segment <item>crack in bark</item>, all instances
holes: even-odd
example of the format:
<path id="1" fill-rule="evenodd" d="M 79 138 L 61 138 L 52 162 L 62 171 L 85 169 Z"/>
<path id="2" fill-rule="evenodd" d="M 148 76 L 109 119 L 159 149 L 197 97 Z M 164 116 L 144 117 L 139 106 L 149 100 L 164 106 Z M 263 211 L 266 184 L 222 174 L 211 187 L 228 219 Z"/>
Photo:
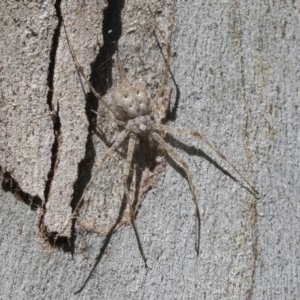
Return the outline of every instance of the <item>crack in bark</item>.
<path id="1" fill-rule="evenodd" d="M 60 5 L 61 5 L 61 0 L 57 0 L 54 5 L 55 6 L 56 14 L 58 19 L 58 23 L 54 31 L 52 40 L 52 44 L 50 54 L 50 59 L 48 73 L 47 82 L 48 86 L 47 101 L 52 117 L 54 134 L 55 138 L 52 148 L 52 152 L 51 163 L 50 171 L 48 173 L 48 177 L 46 181 L 45 188 L 44 192 L 45 202 L 46 203 L 48 199 L 52 181 L 53 179 L 57 160 L 57 156 L 59 145 L 59 139 L 61 132 L 61 126 L 59 114 L 59 104 L 57 104 L 57 108 L 55 109 L 52 101 L 54 92 L 54 76 L 56 57 L 59 42 L 60 32 L 62 24 L 62 17 Z"/>
<path id="2" fill-rule="evenodd" d="M 46 180 L 44 193 L 45 203 L 41 198 L 37 196 L 33 196 L 26 192 L 21 189 L 19 184 L 8 171 L 3 171 L 0 165 L 0 174 L 2 183 L 2 187 L 5 192 L 11 192 L 15 197 L 31 207 L 32 210 L 36 210 L 39 208 L 45 209 L 45 204 L 47 200 L 49 193 L 52 180 L 54 175 L 54 171 L 56 163 L 59 143 L 59 138 L 61 123 L 60 125 L 59 112 L 59 105 L 55 111 L 52 101 L 53 97 L 54 85 L 53 83 L 55 64 L 56 53 L 57 51 L 62 21 L 61 9 L 60 8 L 61 0 L 57 0 L 54 4 L 58 20 L 58 23 L 54 31 L 50 53 L 50 59 L 48 71 L 47 82 L 48 88 L 47 99 L 47 103 L 52 116 L 55 139 L 52 148 L 51 167 Z"/>
<path id="3" fill-rule="evenodd" d="M 37 210 L 38 208 L 43 206 L 43 202 L 41 198 L 37 196 L 33 196 L 28 193 L 24 192 L 20 187 L 18 182 L 14 179 L 10 173 L 6 171 L 4 172 L 0 165 L 0 175 L 2 183 L 2 189 L 6 192 L 10 192 L 18 199 L 28 205 L 29 205 L 32 210 Z"/>
<path id="4" fill-rule="evenodd" d="M 45 201 L 42 207 L 43 212 L 40 214 L 40 218 L 38 226 L 40 234 L 46 238 L 51 245 L 55 245 L 55 240 L 53 243 L 53 237 L 47 230 L 44 223 L 44 216 L 46 209 L 46 204 L 48 200 L 51 187 L 51 184 L 53 180 L 57 163 L 57 156 L 59 149 L 60 140 L 61 132 L 61 124 L 59 114 L 59 103 L 57 103 L 57 107 L 55 108 L 53 103 L 54 87 L 54 77 L 56 60 L 56 56 L 59 43 L 60 33 L 62 25 L 63 20 L 61 10 L 61 0 L 56 0 L 54 5 L 58 22 L 56 27 L 53 32 L 51 49 L 50 51 L 48 72 L 47 81 L 48 89 L 47 98 L 47 102 L 52 118 L 53 124 L 54 140 L 51 151 L 52 154 L 51 159 L 51 165 L 47 177 L 45 184 L 44 195 Z"/>
<path id="5" fill-rule="evenodd" d="M 103 11 L 103 21 L 102 26 L 103 44 L 100 48 L 99 52 L 95 59 L 91 64 L 91 68 L 90 81 L 92 85 L 100 95 L 105 95 L 112 85 L 112 60 L 111 58 L 118 48 L 118 41 L 122 33 L 122 26 L 121 13 L 124 6 L 124 0 L 111 0 Z M 86 96 L 86 103 L 85 110 L 89 124 L 86 145 L 85 156 L 78 166 L 78 178 L 73 186 L 74 191 L 73 198 L 71 202 L 71 208 L 75 208 L 85 188 L 91 177 L 96 154 L 92 138 L 95 133 L 107 144 L 107 140 L 103 134 L 96 132 L 97 121 L 97 117 L 93 111 L 98 111 L 98 101 L 92 93 L 88 93 Z"/>

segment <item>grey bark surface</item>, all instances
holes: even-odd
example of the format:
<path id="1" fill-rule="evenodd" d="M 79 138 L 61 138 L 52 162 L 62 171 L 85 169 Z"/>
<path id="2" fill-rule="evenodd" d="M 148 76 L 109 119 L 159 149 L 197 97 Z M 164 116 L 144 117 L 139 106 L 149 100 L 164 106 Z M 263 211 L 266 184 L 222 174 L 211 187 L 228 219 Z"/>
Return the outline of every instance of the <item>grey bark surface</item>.
<path id="1" fill-rule="evenodd" d="M 13 191 L 18 200 L 9 192 L 1 191 L 0 273 L 1 299 L 298 299 L 300 295 L 299 171 L 300 143 L 299 81 L 300 55 L 300 7 L 298 2 L 204 1 L 176 1 L 171 47 L 172 55 L 170 67 L 180 91 L 176 118 L 168 123 L 175 128 L 189 128 L 204 134 L 226 155 L 258 190 L 260 196 L 257 200 L 245 189 L 195 150 L 199 144 L 191 138 L 179 139 L 191 146 L 186 153 L 178 143 L 176 150 L 189 166 L 195 186 L 201 213 L 201 240 L 199 257 L 194 250 L 194 208 L 186 180 L 168 164 L 158 176 L 156 183 L 142 201 L 137 217 L 138 226 L 149 267 L 145 269 L 131 225 L 121 225 L 112 236 L 99 264 L 91 272 L 105 239 L 104 233 L 113 225 L 121 201 L 124 158 L 109 161 L 89 191 L 90 202 L 85 215 L 88 221 L 98 222 L 99 232 L 88 233 L 76 223 L 73 253 L 49 245 L 41 231 L 41 222 L 48 232 L 61 232 L 70 218 L 71 202 L 78 185 L 85 184 L 84 168 L 93 170 L 107 146 L 96 134 L 90 134 L 87 99 L 88 87 L 84 84 L 84 93 L 68 48 L 62 26 L 56 15 L 55 4 L 63 15 L 70 39 L 80 63 L 88 76 L 92 74 L 91 68 L 102 69 L 102 65 L 93 65 L 104 42 L 102 31 L 104 1 L 91 1 L 1 2 L 1 104 L 1 163 L 4 190 Z M 153 93 L 159 84 L 164 64 L 156 42 L 148 29 L 154 26 L 142 1 L 126 1 L 122 13 L 122 33 L 119 40 L 119 51 L 129 77 L 142 80 Z M 167 32 L 169 24 L 166 19 L 172 9 L 172 1 L 150 1 L 158 27 Z M 97 120 L 110 140 L 115 136 L 116 126 L 104 118 L 99 108 Z M 107 210 L 105 222 L 98 221 L 103 206 Z M 90 280 L 79 294 L 74 294 L 91 274 Z M 117 73 L 112 67 L 112 86 L 116 83 Z M 48 78 L 49 72 L 53 79 L 53 91 Z M 70 224 L 64 234 L 69 236 L 72 228 Z M 173 86 L 172 105 L 177 92 Z M 115 1 L 108 1 L 111 11 Z"/>

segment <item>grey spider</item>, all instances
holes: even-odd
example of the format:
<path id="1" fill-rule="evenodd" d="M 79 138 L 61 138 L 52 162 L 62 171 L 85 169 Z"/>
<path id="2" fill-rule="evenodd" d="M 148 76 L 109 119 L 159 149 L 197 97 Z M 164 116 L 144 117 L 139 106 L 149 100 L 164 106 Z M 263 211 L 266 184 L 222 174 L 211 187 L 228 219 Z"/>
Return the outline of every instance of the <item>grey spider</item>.
<path id="1" fill-rule="evenodd" d="M 88 85 L 91 91 L 97 99 L 111 111 L 117 123 L 123 128 L 116 138 L 113 144 L 103 155 L 99 164 L 81 196 L 73 213 L 73 216 L 84 198 L 87 190 L 99 172 L 104 161 L 116 151 L 128 140 L 127 156 L 124 168 L 123 181 L 123 186 L 126 203 L 129 207 L 131 221 L 142 257 L 147 267 L 146 259 L 135 222 L 135 214 L 130 197 L 128 185 L 129 178 L 134 156 L 138 143 L 141 138 L 146 139 L 160 147 L 164 152 L 183 172 L 187 180 L 195 207 L 196 223 L 196 236 L 195 249 L 199 256 L 200 234 L 200 214 L 195 190 L 189 170 L 188 165 L 179 156 L 165 139 L 166 135 L 176 136 L 181 135 L 192 137 L 204 144 L 220 159 L 227 164 L 227 166 L 236 173 L 239 178 L 237 180 L 251 193 L 256 196 L 258 192 L 237 169 L 208 139 L 198 132 L 193 131 L 186 129 L 177 129 L 163 124 L 169 107 L 171 89 L 167 88 L 167 78 L 163 79 L 161 86 L 156 93 L 155 97 L 151 98 L 145 86 L 139 83 L 128 81 L 125 71 L 117 53 L 116 57 L 117 61 L 119 76 L 119 81 L 115 89 L 113 90 L 109 101 L 106 97 L 100 96 L 89 81 L 77 59 L 74 50 L 73 50 L 64 24 L 64 28 L 68 45 L 76 67 Z"/>

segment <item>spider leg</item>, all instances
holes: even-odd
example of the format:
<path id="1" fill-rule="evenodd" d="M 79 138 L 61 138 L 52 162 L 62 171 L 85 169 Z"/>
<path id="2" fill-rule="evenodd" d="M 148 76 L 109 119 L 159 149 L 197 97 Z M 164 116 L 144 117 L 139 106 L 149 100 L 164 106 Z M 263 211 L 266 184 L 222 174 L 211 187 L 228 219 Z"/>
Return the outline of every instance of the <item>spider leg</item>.
<path id="1" fill-rule="evenodd" d="M 167 87 L 167 81 L 163 80 L 159 89 L 156 94 L 155 98 L 153 100 L 153 106 L 152 111 L 155 119 L 157 123 L 159 123 L 163 122 L 166 118 L 167 113 L 169 109 L 171 96 L 171 92 L 172 92 L 171 88 Z"/>
<path id="2" fill-rule="evenodd" d="M 109 103 L 105 97 L 100 95 L 94 88 L 88 79 L 84 72 L 83 68 L 79 63 L 76 56 L 75 52 L 72 46 L 69 38 L 67 32 L 64 20 L 62 20 L 62 22 L 68 46 L 77 71 L 79 72 L 84 79 L 84 80 L 88 85 L 91 91 L 96 98 L 110 110 L 111 110 Z"/>
<path id="3" fill-rule="evenodd" d="M 192 182 L 192 179 L 189 171 L 188 166 L 183 159 L 180 158 L 174 151 L 163 139 L 158 133 L 154 132 L 151 135 L 154 141 L 156 141 L 167 153 L 167 154 L 173 161 L 178 166 L 184 171 L 186 179 L 187 179 L 192 196 L 193 201 L 195 205 L 195 213 L 197 222 L 196 223 L 196 239 L 195 248 L 198 256 L 199 255 L 200 239 L 200 232 L 201 226 L 200 213 L 197 201 L 195 190 L 195 188 Z"/>
<path id="4" fill-rule="evenodd" d="M 130 218 L 135 234 L 140 252 L 146 267 L 147 268 L 146 256 L 145 256 L 144 252 L 140 238 L 135 221 L 134 211 L 131 203 L 130 198 L 128 187 L 128 181 L 130 174 L 131 166 L 133 159 L 134 152 L 136 143 L 136 135 L 132 134 L 130 136 L 127 153 L 127 157 L 126 162 L 124 168 L 124 173 L 123 182 L 124 192 L 126 199 L 127 204 L 129 207 L 130 214 Z"/>
<path id="5" fill-rule="evenodd" d="M 170 46 L 171 34 L 172 30 L 170 25 L 173 24 L 173 17 L 174 13 L 173 10 L 170 14 L 168 22 L 169 23 L 169 27 L 167 31 L 170 34 L 165 35 L 160 29 L 155 19 L 154 14 L 148 5 L 149 10 L 153 18 L 153 26 L 154 28 L 152 32 L 158 45 L 160 51 L 162 55 L 164 62 L 164 66 L 163 73 L 160 86 L 157 91 L 152 103 L 153 103 L 152 111 L 156 113 L 154 113 L 155 120 L 159 123 L 165 121 L 167 113 L 169 110 L 171 95 L 171 88 L 167 87 L 169 77 L 169 73 L 171 73 L 169 65 L 170 65 L 171 50 Z M 159 40 L 158 36 L 156 32 L 162 37 L 164 45 L 166 49 L 164 54 L 163 48 Z"/>
<path id="6" fill-rule="evenodd" d="M 66 222 L 61 232 L 64 232 L 68 224 L 68 223 L 75 215 L 85 196 L 86 193 L 94 180 L 98 175 L 106 159 L 114 153 L 120 146 L 128 136 L 130 132 L 126 129 L 124 129 L 117 137 L 114 143 L 113 144 L 103 155 L 100 162 L 97 165 L 93 175 L 85 187 L 85 188 L 71 215 L 67 217 Z"/>
<path id="7" fill-rule="evenodd" d="M 118 66 L 118 72 L 120 77 L 119 82 L 120 80 L 119 84 L 129 84 L 126 73 L 124 69 L 123 65 L 119 57 L 118 50 L 116 53 L 117 64 Z"/>
<path id="8" fill-rule="evenodd" d="M 210 157 L 213 157 L 213 154 L 217 155 L 217 158 L 221 159 L 223 162 L 227 163 L 227 167 L 230 167 L 231 171 L 232 172 L 237 175 L 237 179 L 234 175 L 233 177 L 244 187 L 253 195 L 257 198 L 258 196 L 258 192 L 248 181 L 237 169 L 225 156 L 222 152 L 213 145 L 213 143 L 211 142 L 204 136 L 198 132 L 193 131 L 188 129 L 182 129 L 172 128 L 165 125 L 159 124 L 155 129 L 161 132 L 168 133 L 172 135 L 172 136 L 177 135 L 183 135 L 187 136 L 194 137 L 200 142 L 204 145 L 204 152 L 210 152 L 212 153 L 208 153 Z"/>
<path id="9" fill-rule="evenodd" d="M 157 123 L 159 123 L 163 122 L 166 118 L 167 113 L 169 110 L 171 95 L 172 89 L 167 86 L 168 82 L 169 62 L 169 57 L 168 55 L 167 60 L 164 56 L 165 66 L 165 71 L 164 69 L 163 75 L 160 86 L 157 91 L 155 96 L 152 101 L 152 111 L 154 115 L 154 117 Z"/>
<path id="10" fill-rule="evenodd" d="M 165 62 L 166 74 L 168 74 L 169 69 L 169 65 L 171 53 L 171 45 L 170 41 L 171 39 L 172 29 L 174 21 L 174 16 L 175 14 L 174 9 L 174 5 L 173 5 L 170 11 L 170 13 L 168 19 L 168 25 L 169 23 L 167 30 L 168 34 L 166 36 L 159 27 L 156 21 L 155 16 L 150 7 L 151 6 L 148 6 L 148 10 L 149 10 L 153 18 L 153 26 L 154 28 L 152 32 L 156 40 L 162 54 Z M 158 32 L 159 34 L 163 39 L 164 47 L 165 45 L 167 55 L 165 56 L 163 52 L 163 47 L 162 47 L 157 34 L 155 33 Z"/>

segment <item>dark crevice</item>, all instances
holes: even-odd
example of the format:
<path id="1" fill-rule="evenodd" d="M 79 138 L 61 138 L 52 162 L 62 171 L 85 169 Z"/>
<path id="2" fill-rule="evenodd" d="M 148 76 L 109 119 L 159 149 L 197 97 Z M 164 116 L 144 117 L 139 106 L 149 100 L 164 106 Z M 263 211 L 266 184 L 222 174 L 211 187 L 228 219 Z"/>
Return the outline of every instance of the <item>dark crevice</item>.
<path id="1" fill-rule="evenodd" d="M 61 5 L 61 0 L 57 0 L 54 5 L 56 11 L 56 15 L 58 19 L 58 22 L 53 34 L 51 50 L 50 51 L 50 60 L 49 64 L 47 82 L 48 88 L 47 99 L 47 103 L 52 116 L 54 135 L 55 139 L 52 148 L 51 166 L 47 178 L 44 192 L 45 202 L 47 202 L 51 186 L 52 181 L 54 176 L 54 172 L 56 164 L 59 145 L 59 140 L 61 125 L 59 115 L 59 103 L 55 109 L 53 104 L 54 84 L 54 75 L 56 59 L 56 55 L 59 43 L 60 32 L 62 24 L 62 17 L 60 5 Z"/>
<path id="2" fill-rule="evenodd" d="M 44 193 L 45 200 L 46 202 L 50 190 L 51 182 L 53 178 L 57 155 L 58 147 L 58 139 L 60 131 L 59 107 L 55 110 L 52 102 L 54 87 L 54 75 L 56 52 L 58 47 L 60 32 L 62 21 L 61 11 L 60 8 L 61 0 L 56 0 L 55 6 L 58 22 L 57 26 L 54 31 L 50 53 L 50 59 L 48 71 L 47 82 L 48 88 L 47 99 L 47 103 L 52 116 L 55 139 L 52 149 L 51 167 L 47 177 Z M 17 181 L 13 178 L 9 172 L 3 172 L 1 169 L 0 171 L 2 179 L 2 187 L 5 192 L 9 191 L 15 196 L 26 204 L 30 206 L 32 210 L 36 210 L 39 206 L 45 209 L 45 204 L 41 198 L 37 196 L 33 196 L 23 191 L 20 187 Z"/>
<path id="3" fill-rule="evenodd" d="M 124 0 L 109 0 L 107 6 L 103 11 L 103 21 L 102 26 L 103 44 L 100 48 L 99 52 L 95 59 L 91 64 L 90 83 L 101 96 L 105 95 L 112 86 L 113 82 L 112 75 L 112 71 L 113 63 L 111 58 L 116 51 L 118 51 L 118 40 L 120 39 L 122 32 L 122 28 L 121 13 L 124 6 Z M 93 142 L 93 135 L 96 134 L 103 140 L 105 144 L 109 143 L 104 134 L 97 127 L 97 116 L 94 111 L 98 112 L 98 100 L 90 91 L 86 96 L 86 103 L 85 110 L 89 124 L 85 153 L 84 159 L 79 163 L 78 170 L 78 178 L 73 187 L 74 191 L 73 198 L 71 204 L 73 210 L 76 208 L 86 186 L 90 180 L 92 175 L 92 170 L 95 160 L 96 154 Z M 115 223 L 107 234 L 95 263 L 89 275 L 86 279 L 82 286 L 75 294 L 80 293 L 84 288 L 90 279 L 95 269 L 100 262 L 110 241 L 112 236 L 123 217 L 124 211 L 126 207 L 126 202 L 124 197 L 120 209 L 119 216 Z M 75 231 L 75 220 L 73 223 L 73 234 Z"/>
<path id="4" fill-rule="evenodd" d="M 106 94 L 113 84 L 112 73 L 113 62 L 111 58 L 118 49 L 118 41 L 122 33 L 121 13 L 124 6 L 124 0 L 112 0 L 108 2 L 108 6 L 103 11 L 103 21 L 102 26 L 103 44 L 100 48 L 99 52 L 95 59 L 91 64 L 90 82 L 97 92 L 102 96 Z M 99 107 L 98 100 L 90 91 L 86 96 L 86 103 L 85 110 L 89 125 L 84 159 L 79 163 L 78 170 L 78 178 L 73 187 L 74 189 L 74 193 L 71 206 L 75 209 L 81 196 L 84 191 L 85 187 L 91 178 L 92 174 L 92 170 L 95 160 L 96 154 L 93 142 L 93 135 L 96 133 L 106 144 L 109 143 L 106 138 L 97 127 L 97 115 L 93 112 L 97 112 Z"/>
<path id="5" fill-rule="evenodd" d="M 62 24 L 62 16 L 60 7 L 61 3 L 61 0 L 57 0 L 54 5 L 56 11 L 56 15 L 58 19 L 58 23 L 54 31 L 52 39 L 52 43 L 50 53 L 50 59 L 48 71 L 47 83 L 49 90 L 48 89 L 47 99 L 47 103 L 51 112 L 54 110 L 52 101 L 54 88 L 54 74 L 57 50 L 59 43 L 60 32 Z"/>
<path id="6" fill-rule="evenodd" d="M 60 33 L 62 25 L 63 20 L 61 10 L 61 0 L 57 0 L 54 5 L 58 22 L 56 27 L 53 33 L 52 42 L 50 53 L 50 58 L 48 70 L 47 85 L 48 85 L 47 102 L 52 118 L 53 124 L 54 138 L 54 142 L 52 146 L 52 153 L 50 170 L 48 173 L 47 179 L 45 184 L 44 197 L 45 197 L 44 210 L 45 212 L 45 206 L 48 200 L 49 195 L 53 178 L 54 178 L 55 170 L 57 163 L 57 157 L 59 149 L 61 130 L 61 124 L 59 114 L 59 102 L 55 107 L 53 103 L 54 87 L 54 77 L 57 51 L 59 44 Z M 57 247 L 65 247 L 69 248 L 70 243 L 65 240 L 61 241 L 56 241 L 54 233 L 48 232 L 44 224 L 42 215 L 39 228 L 47 237 L 50 244 Z"/>
<path id="7" fill-rule="evenodd" d="M 21 189 L 17 181 L 13 178 L 9 172 L 3 172 L 0 166 L 0 172 L 2 184 L 2 189 L 6 192 L 10 192 L 18 199 L 28 205 L 29 205 L 32 210 L 36 210 L 38 207 L 42 207 L 43 202 L 41 198 L 37 196 L 32 196 Z"/>

